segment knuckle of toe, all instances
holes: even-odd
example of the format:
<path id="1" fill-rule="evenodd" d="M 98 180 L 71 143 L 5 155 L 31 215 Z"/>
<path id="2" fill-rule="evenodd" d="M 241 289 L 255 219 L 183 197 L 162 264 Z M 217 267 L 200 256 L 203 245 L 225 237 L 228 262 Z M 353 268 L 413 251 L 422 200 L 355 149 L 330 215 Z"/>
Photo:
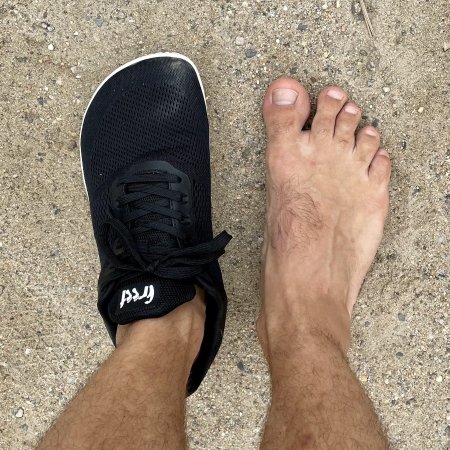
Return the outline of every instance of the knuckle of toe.
<path id="1" fill-rule="evenodd" d="M 272 119 L 269 125 L 268 131 L 271 136 L 283 135 L 287 134 L 292 131 L 292 130 L 296 125 L 296 120 L 294 116 L 288 116 L 281 118 L 276 117 Z"/>
<path id="2" fill-rule="evenodd" d="M 339 136 L 341 137 L 337 137 L 336 141 L 337 141 L 338 146 L 343 147 L 347 147 L 353 144 L 353 142 L 350 138 Z"/>
<path id="3" fill-rule="evenodd" d="M 326 137 L 331 135 L 331 128 L 326 126 L 320 126 L 315 130 L 315 134 L 319 137 Z"/>

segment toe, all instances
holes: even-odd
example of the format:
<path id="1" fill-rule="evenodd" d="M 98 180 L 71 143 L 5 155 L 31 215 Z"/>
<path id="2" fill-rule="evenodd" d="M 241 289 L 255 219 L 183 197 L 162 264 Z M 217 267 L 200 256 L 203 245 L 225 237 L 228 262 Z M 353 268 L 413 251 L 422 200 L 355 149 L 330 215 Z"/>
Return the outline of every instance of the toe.
<path id="1" fill-rule="evenodd" d="M 357 135 L 356 140 L 356 144 L 354 152 L 355 159 L 362 162 L 366 163 L 368 167 L 376 152 L 378 151 L 380 143 L 380 137 L 379 133 L 377 129 L 371 126 L 367 126 L 360 130 Z"/>
<path id="2" fill-rule="evenodd" d="M 384 184 L 387 186 L 390 177 L 391 169 L 391 163 L 389 155 L 387 151 L 383 149 L 379 149 L 376 153 L 371 162 L 369 169 L 369 179 L 378 184 Z"/>
<path id="3" fill-rule="evenodd" d="M 355 145 L 355 134 L 361 115 L 361 111 L 354 103 L 348 102 L 341 110 L 337 117 L 334 136 L 335 139 L 341 147 L 353 150 Z"/>
<path id="4" fill-rule="evenodd" d="M 284 77 L 278 79 L 271 83 L 266 93 L 263 106 L 263 112 L 267 135 L 269 143 L 278 142 L 282 144 L 297 142 L 301 131 L 310 113 L 310 103 L 309 96 L 305 88 L 299 82 L 290 78 Z"/>
<path id="5" fill-rule="evenodd" d="M 333 137 L 335 130 L 337 116 L 346 102 L 348 97 L 346 93 L 340 88 L 332 86 L 325 89 L 319 94 L 317 105 L 317 111 L 312 123 L 311 130 L 311 139 L 320 141 L 324 140 L 328 140 Z"/>

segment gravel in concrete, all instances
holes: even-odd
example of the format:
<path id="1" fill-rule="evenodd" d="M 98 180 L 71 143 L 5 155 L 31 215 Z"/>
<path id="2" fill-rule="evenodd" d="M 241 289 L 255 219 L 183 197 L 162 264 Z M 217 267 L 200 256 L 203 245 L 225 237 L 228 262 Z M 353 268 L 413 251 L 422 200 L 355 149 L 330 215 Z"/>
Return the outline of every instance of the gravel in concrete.
<path id="1" fill-rule="evenodd" d="M 264 133 L 259 106 L 270 80 L 284 74 L 299 78 L 315 97 L 321 88 L 332 83 L 343 86 L 364 109 L 364 121 L 382 129 L 383 143 L 393 157 L 392 204 L 385 237 L 354 314 L 354 343 L 350 359 L 359 379 L 367 389 L 396 449 L 448 449 L 450 440 L 449 243 L 450 80 L 449 7 L 447 0 L 374 0 L 366 3 L 376 36 L 370 39 L 357 1 L 200 1 L 79 1 L 7 0 L 0 4 L 0 193 L 0 448 L 7 449 L 31 448 L 64 406 L 112 349 L 95 305 L 98 264 L 81 177 L 77 141 L 82 114 L 97 84 L 117 66 L 137 57 L 159 51 L 179 51 L 193 59 L 201 71 L 208 98 L 211 129 L 215 229 L 226 229 L 235 236 L 222 263 L 231 304 L 225 339 L 220 355 L 199 392 L 189 400 L 188 430 L 192 449 L 256 449 L 269 399 L 268 374 L 253 331 L 258 304 L 258 279 L 264 215 Z"/>

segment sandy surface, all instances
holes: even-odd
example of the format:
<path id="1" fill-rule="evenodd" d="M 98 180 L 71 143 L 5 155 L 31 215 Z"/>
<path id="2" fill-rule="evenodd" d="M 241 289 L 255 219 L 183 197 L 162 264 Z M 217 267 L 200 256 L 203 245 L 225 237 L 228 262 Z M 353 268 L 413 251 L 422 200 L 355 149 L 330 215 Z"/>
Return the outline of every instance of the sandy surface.
<path id="1" fill-rule="evenodd" d="M 271 79 L 287 73 L 304 82 L 314 99 L 321 88 L 332 83 L 343 86 L 364 109 L 365 123 L 374 123 L 382 130 L 383 142 L 393 157 L 392 202 L 385 238 L 354 314 L 352 365 L 373 400 L 396 449 L 450 449 L 449 235 L 450 87 L 450 9 L 447 0 L 375 0 L 368 6 L 376 37 L 371 39 L 357 7 L 349 1 L 176 1 L 9 1 L 0 2 L 0 185 L 0 449 L 30 449 L 68 401 L 112 349 L 96 309 L 97 258 L 80 171 L 77 140 L 82 114 L 96 85 L 115 67 L 139 56 L 158 51 L 179 51 L 191 57 L 200 69 L 208 97 L 211 128 L 215 230 L 226 229 L 235 236 L 222 263 L 231 305 L 223 348 L 201 389 L 190 399 L 188 429 L 193 449 L 256 449 L 269 397 L 268 375 L 253 331 L 258 302 L 258 276 L 264 205 L 264 134 L 260 112 L 261 97 Z"/>

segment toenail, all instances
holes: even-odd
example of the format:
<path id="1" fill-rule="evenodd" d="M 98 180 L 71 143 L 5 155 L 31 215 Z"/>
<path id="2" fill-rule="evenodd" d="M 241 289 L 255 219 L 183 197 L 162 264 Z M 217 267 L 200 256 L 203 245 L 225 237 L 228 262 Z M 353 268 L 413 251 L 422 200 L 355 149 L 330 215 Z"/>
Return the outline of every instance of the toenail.
<path id="1" fill-rule="evenodd" d="M 350 104 L 348 105 L 346 105 L 344 109 L 345 111 L 345 112 L 349 113 L 353 115 L 357 115 L 359 113 L 359 109 L 355 106 Z"/>
<path id="2" fill-rule="evenodd" d="M 295 103 L 299 93 L 291 89 L 285 88 L 281 88 L 279 89 L 275 89 L 272 94 L 272 100 L 275 105 L 283 106 L 284 105 L 292 105 Z"/>
<path id="3" fill-rule="evenodd" d="M 344 98 L 344 94 L 342 91 L 335 89 L 331 89 L 327 91 L 327 95 L 334 99 L 338 100 L 342 100 Z"/>
<path id="4" fill-rule="evenodd" d="M 378 136 L 378 134 L 377 130 L 370 128 L 369 128 L 365 130 L 366 134 L 370 135 L 371 136 Z"/>

